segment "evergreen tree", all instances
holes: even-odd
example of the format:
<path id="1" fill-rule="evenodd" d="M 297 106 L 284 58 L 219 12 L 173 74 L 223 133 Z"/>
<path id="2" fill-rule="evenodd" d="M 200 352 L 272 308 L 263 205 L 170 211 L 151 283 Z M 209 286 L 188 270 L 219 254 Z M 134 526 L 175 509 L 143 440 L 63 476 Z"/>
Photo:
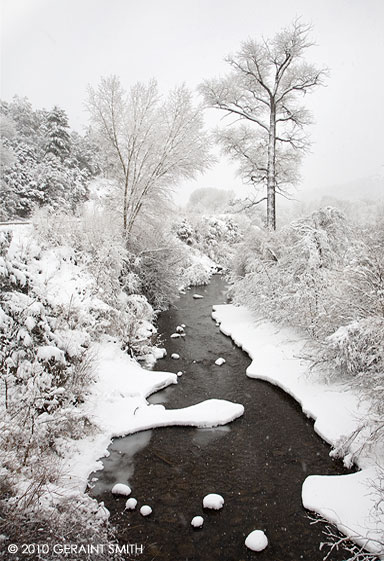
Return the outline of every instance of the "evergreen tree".
<path id="1" fill-rule="evenodd" d="M 68 118 L 65 111 L 56 106 L 50 112 L 46 113 L 46 119 L 44 125 L 45 147 L 45 153 L 56 156 L 62 162 L 70 155 L 71 147 L 71 140 L 69 132 Z"/>

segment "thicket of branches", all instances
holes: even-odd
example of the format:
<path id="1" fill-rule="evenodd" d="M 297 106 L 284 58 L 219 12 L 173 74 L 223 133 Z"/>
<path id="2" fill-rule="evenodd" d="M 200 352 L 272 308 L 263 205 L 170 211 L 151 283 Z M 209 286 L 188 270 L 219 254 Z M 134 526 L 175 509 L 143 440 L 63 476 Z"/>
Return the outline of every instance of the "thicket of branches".
<path id="1" fill-rule="evenodd" d="M 341 378 L 359 386 L 376 387 L 380 391 L 380 378 L 383 374 L 384 280 L 384 234 L 383 223 L 378 217 L 375 225 L 363 228 L 353 224 L 338 210 L 332 207 L 325 207 L 304 218 L 294 221 L 275 234 L 256 228 L 251 232 L 234 259 L 232 296 L 236 302 L 244 303 L 259 313 L 278 322 L 303 329 L 318 342 L 318 362 L 322 364 L 322 372 L 330 378 Z M 372 396 L 380 408 L 382 394 L 372 391 Z"/>

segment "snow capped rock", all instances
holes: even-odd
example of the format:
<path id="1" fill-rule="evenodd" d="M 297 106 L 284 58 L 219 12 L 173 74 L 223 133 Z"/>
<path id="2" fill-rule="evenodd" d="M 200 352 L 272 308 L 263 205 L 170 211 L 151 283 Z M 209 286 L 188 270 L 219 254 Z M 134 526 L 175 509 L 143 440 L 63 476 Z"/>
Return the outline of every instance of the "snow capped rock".
<path id="1" fill-rule="evenodd" d="M 159 348 L 155 347 L 152 352 L 155 358 L 158 359 L 164 358 L 166 356 L 167 352 L 165 348 Z"/>
<path id="2" fill-rule="evenodd" d="M 182 371 L 178 371 L 177 374 L 178 378 L 179 377 L 183 375 L 183 372 Z"/>
<path id="3" fill-rule="evenodd" d="M 108 509 L 104 506 L 104 502 L 101 502 L 99 505 L 98 509 L 95 516 L 96 519 L 99 520 L 105 521 L 109 519 L 110 515 L 110 513 Z"/>
<path id="4" fill-rule="evenodd" d="M 171 356 L 172 359 L 177 360 L 180 358 L 180 355 L 176 353 L 172 353 Z"/>
<path id="5" fill-rule="evenodd" d="M 200 299 L 204 298 L 202 295 L 198 294 L 193 294 L 193 298 L 196 299 Z"/>
<path id="6" fill-rule="evenodd" d="M 126 506 L 124 507 L 128 510 L 132 510 L 136 508 L 137 504 L 137 500 L 134 498 L 130 498 L 126 501 Z"/>
<path id="7" fill-rule="evenodd" d="M 224 504 L 224 499 L 221 495 L 212 493 L 214 494 L 209 494 L 204 497 L 203 502 L 203 506 L 204 508 L 208 508 L 218 510 L 222 508 Z"/>
<path id="8" fill-rule="evenodd" d="M 199 516 L 196 516 L 192 519 L 191 524 L 194 528 L 201 528 L 203 525 L 204 521 L 203 517 Z"/>
<path id="9" fill-rule="evenodd" d="M 131 491 L 131 489 L 128 485 L 120 483 L 117 484 L 116 483 L 112 489 L 112 494 L 122 495 L 126 496 L 130 495 Z"/>
<path id="10" fill-rule="evenodd" d="M 179 338 L 181 337 L 180 333 L 174 333 L 169 336 L 172 338 Z"/>
<path id="11" fill-rule="evenodd" d="M 254 551 L 261 551 L 266 548 L 268 544 L 268 540 L 264 532 L 260 530 L 253 530 L 247 537 L 245 541 L 245 546 Z"/>
<path id="12" fill-rule="evenodd" d="M 176 333 L 180 334 L 184 332 L 184 327 L 180 325 L 181 326 L 177 326 L 176 329 Z"/>
<path id="13" fill-rule="evenodd" d="M 219 358 L 215 361 L 215 364 L 219 366 L 223 365 L 226 361 L 224 358 L 221 357 Z"/>
<path id="14" fill-rule="evenodd" d="M 143 505 L 140 509 L 140 514 L 143 516 L 147 516 L 151 514 L 152 513 L 152 509 L 151 507 L 147 505 Z"/>

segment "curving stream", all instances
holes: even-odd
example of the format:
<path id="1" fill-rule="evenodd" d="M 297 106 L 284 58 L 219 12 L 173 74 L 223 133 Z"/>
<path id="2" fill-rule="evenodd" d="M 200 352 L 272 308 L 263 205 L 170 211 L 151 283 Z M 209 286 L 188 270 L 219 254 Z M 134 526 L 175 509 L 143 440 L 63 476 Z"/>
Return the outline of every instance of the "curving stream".
<path id="1" fill-rule="evenodd" d="M 155 370 L 184 371 L 179 383 L 153 395 L 148 401 L 165 404 L 167 408 L 184 407 L 212 397 L 225 399 L 244 404 L 245 415 L 226 426 L 213 429 L 171 427 L 146 431 L 114 441 L 110 448 L 110 456 L 103 460 L 104 470 L 90 476 L 99 478 L 90 494 L 104 501 L 111 514 L 111 521 L 116 525 L 120 544 L 135 543 L 144 544 L 144 554 L 134 557 L 140 561 L 154 560 L 181 561 L 285 561 L 321 561 L 326 553 L 318 550 L 324 527 L 321 523 L 311 524 L 301 503 L 301 485 L 308 474 L 346 474 L 341 462 L 329 458 L 329 446 L 314 433 L 312 421 L 304 416 L 296 402 L 281 390 L 265 382 L 247 378 L 245 371 L 250 362 L 249 357 L 222 334 L 211 318 L 212 304 L 225 303 L 225 281 L 216 274 L 208 286 L 193 289 L 179 299 L 177 308 L 161 313 L 158 326 L 169 355 L 156 364 Z M 154 509 L 152 515 L 144 519 L 137 510 L 123 512 L 126 499 L 113 497 L 110 491 L 115 482 L 128 482 L 139 505 L 148 504 Z M 270 544 L 261 554 L 245 548 L 244 539 L 254 529 L 264 529 Z M 202 512 L 202 498 L 213 491 L 224 496 L 225 504 L 223 510 Z M 195 515 L 202 515 L 205 520 L 203 528 L 195 531 L 189 523 Z M 186 338 L 170 339 L 176 326 L 185 323 Z M 341 561 L 345 558 L 341 552 L 334 552 L 328 560 Z M 213 362 L 221 355 L 227 363 L 218 368 Z M 169 357 L 175 351 L 182 357 L 177 362 Z M 195 291 L 205 296 L 196 301 L 192 296 Z"/>

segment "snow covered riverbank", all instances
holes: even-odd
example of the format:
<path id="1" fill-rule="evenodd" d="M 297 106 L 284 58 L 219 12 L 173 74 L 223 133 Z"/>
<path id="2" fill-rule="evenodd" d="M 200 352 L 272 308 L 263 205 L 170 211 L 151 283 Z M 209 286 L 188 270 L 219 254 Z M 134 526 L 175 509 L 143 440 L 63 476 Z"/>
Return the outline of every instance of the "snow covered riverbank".
<path id="1" fill-rule="evenodd" d="M 265 380 L 280 387 L 295 398 L 300 404 L 304 413 L 315 420 L 314 428 L 319 435 L 333 446 L 337 446 L 339 440 L 352 434 L 368 414 L 369 404 L 362 402 L 359 395 L 341 385 L 331 385 L 317 380 L 308 374 L 308 363 L 301 359 L 306 340 L 292 329 L 282 329 L 267 321 L 261 320 L 244 307 L 236 307 L 232 305 L 214 306 L 213 317 L 220 325 L 221 331 L 232 338 L 235 343 L 248 353 L 252 361 L 246 373 L 249 377 Z M 384 450 L 376 448 L 366 449 L 358 456 L 357 464 L 363 470 L 355 474 L 339 476 L 328 476 L 310 475 L 304 482 L 302 493 L 303 506 L 320 514 L 338 527 L 344 534 L 349 536 L 357 543 L 373 553 L 384 555 L 382 547 L 384 532 L 384 511 L 376 508 L 378 498 L 375 486 L 378 484 L 378 465 L 384 466 Z M 361 440 L 353 443 L 345 459 L 348 465 L 352 456 L 362 444 Z"/>
<path id="2" fill-rule="evenodd" d="M 69 474 L 71 490 L 84 491 L 90 473 L 102 468 L 101 458 L 108 455 L 108 448 L 113 438 L 128 435 L 142 430 L 173 425 L 193 426 L 206 428 L 227 424 L 243 414 L 244 406 L 224 400 L 210 399 L 192 406 L 180 409 L 167 410 L 163 405 L 150 405 L 146 399 L 149 395 L 179 381 L 177 375 L 169 372 L 149 371 L 141 368 L 139 364 L 121 351 L 116 344 L 110 342 L 94 346 L 97 356 L 96 381 L 89 396 L 82 407 L 83 411 L 97 425 L 97 431 L 89 436 L 80 440 L 65 441 L 63 444 L 67 449 L 65 453 L 64 472 Z"/>

